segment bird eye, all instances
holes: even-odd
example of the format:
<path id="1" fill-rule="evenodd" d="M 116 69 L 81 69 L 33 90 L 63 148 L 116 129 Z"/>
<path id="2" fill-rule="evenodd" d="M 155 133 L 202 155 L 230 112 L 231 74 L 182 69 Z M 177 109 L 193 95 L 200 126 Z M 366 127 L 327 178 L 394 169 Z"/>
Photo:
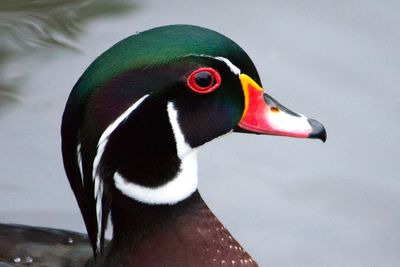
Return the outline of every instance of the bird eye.
<path id="1" fill-rule="evenodd" d="M 189 76 L 187 80 L 187 84 L 191 90 L 195 92 L 200 94 L 204 94 L 209 93 L 215 90 L 219 87 L 221 83 L 221 79 L 220 75 L 217 71 L 212 68 L 207 67 L 203 67 L 196 70 L 192 72 Z"/>

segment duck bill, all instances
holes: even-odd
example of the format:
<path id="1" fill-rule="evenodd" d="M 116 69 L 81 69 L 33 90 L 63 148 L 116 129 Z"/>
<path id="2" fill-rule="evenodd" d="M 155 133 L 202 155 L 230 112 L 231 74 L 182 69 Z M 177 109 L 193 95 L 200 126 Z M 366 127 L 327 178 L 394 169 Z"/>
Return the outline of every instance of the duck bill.
<path id="1" fill-rule="evenodd" d="M 241 74 L 240 76 L 245 98 L 245 108 L 237 129 L 234 131 L 261 134 L 293 137 L 302 138 L 317 138 L 325 142 L 326 140 L 326 131 L 323 125 L 317 121 L 312 119 L 309 119 L 303 115 L 289 110 L 269 95 L 264 93 L 263 90 L 255 81 L 245 74 Z"/>

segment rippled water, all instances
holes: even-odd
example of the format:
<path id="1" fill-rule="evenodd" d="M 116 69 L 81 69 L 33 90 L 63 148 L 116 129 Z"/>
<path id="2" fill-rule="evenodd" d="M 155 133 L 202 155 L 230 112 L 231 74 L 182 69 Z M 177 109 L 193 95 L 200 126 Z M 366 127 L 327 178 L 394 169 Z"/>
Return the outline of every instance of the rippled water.
<path id="1" fill-rule="evenodd" d="M 128 0 L 118 0 L 114 1 L 102 0 L 39 0 L 35 1 L 19 0 L 4 0 L 0 2 L 0 108 L 10 101 L 14 101 L 19 99 L 19 93 L 23 86 L 23 79 L 28 75 L 32 73 L 30 69 L 25 66 L 25 62 L 47 60 L 46 55 L 50 53 L 54 56 L 60 56 L 61 49 L 79 50 L 79 38 L 84 34 L 85 26 L 88 23 L 97 19 L 120 15 L 130 12 L 135 8 L 133 2 Z"/>

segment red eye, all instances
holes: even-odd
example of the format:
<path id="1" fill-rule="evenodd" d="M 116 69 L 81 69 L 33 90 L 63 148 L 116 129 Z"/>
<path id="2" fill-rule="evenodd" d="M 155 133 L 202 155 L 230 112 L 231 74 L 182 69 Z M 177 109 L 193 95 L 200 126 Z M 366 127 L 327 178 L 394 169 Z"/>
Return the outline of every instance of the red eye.
<path id="1" fill-rule="evenodd" d="M 212 68 L 206 67 L 202 68 L 200 68 L 192 72 L 189 76 L 187 80 L 187 84 L 191 90 L 195 92 L 200 94 L 204 94 L 212 92 L 218 88 L 220 86 L 221 82 L 221 78 L 218 72 Z"/>

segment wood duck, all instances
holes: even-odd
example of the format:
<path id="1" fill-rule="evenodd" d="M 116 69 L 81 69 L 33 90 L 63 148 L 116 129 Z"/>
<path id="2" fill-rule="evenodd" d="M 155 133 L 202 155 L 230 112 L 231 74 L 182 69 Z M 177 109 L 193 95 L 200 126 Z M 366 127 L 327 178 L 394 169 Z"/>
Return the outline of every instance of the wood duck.
<path id="1" fill-rule="evenodd" d="M 252 61 L 242 48 L 224 35 L 202 27 L 186 25 L 171 25 L 151 29 L 131 36 L 114 45 L 95 60 L 78 80 L 68 99 L 62 119 L 62 152 L 66 173 L 82 214 L 88 233 L 88 237 L 76 233 L 18 226 L 0 225 L 0 232 L 7 240 L 0 242 L 0 247 L 7 248 L 8 253 L 17 253 L 16 247 L 23 248 L 24 255 L 19 256 L 15 254 L 8 259 L 37 262 L 45 260 L 43 254 L 27 251 L 34 248 L 21 245 L 26 238 L 36 236 L 35 242 L 52 240 L 59 245 L 60 252 L 53 251 L 53 258 L 62 257 L 63 263 L 48 266 L 115 266 L 132 267 L 175 266 L 258 266 L 209 209 L 198 192 L 197 160 L 196 156 L 198 148 L 213 139 L 231 132 L 240 132 L 326 140 L 326 132 L 321 123 L 287 109 L 263 91 L 258 73 Z M 109 243 L 104 237 L 110 216 L 114 235 Z M 90 255 L 89 242 L 94 256 Z M 16 236 L 7 235 L 12 231 Z"/>

